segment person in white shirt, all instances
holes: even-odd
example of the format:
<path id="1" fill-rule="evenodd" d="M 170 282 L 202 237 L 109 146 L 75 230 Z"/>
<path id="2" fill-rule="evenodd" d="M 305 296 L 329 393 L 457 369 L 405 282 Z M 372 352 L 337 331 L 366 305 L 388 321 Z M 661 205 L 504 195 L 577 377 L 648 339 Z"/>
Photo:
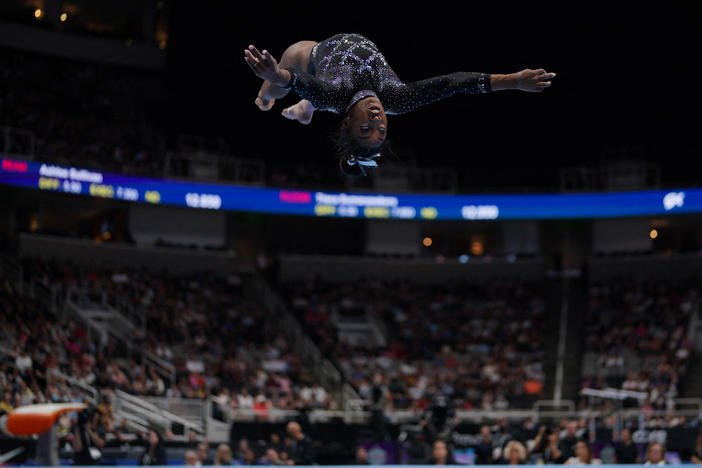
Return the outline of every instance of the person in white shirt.
<path id="1" fill-rule="evenodd" d="M 598 458 L 594 458 L 590 446 L 584 441 L 578 441 L 575 446 L 575 456 L 568 459 L 565 463 L 567 465 L 601 465 L 602 461 Z"/>
<path id="2" fill-rule="evenodd" d="M 317 406 L 322 407 L 325 403 L 327 399 L 327 394 L 324 388 L 317 384 L 312 388 L 312 392 L 314 396 L 314 401 Z"/>
<path id="3" fill-rule="evenodd" d="M 254 401 L 253 397 L 249 394 L 247 389 L 244 387 L 241 391 L 237 398 L 238 402 L 238 407 L 241 409 L 253 409 L 254 405 Z"/>
<path id="4" fill-rule="evenodd" d="M 251 420 L 254 416 L 253 410 L 255 402 L 253 396 L 249 394 L 248 389 L 244 387 L 241 389 L 241 393 L 237 397 L 238 410 L 245 410 L 239 419 L 244 420 Z"/>
<path id="5" fill-rule="evenodd" d="M 189 450 L 185 452 L 184 458 L 184 462 L 185 466 L 200 466 L 199 463 L 200 463 L 197 456 L 196 452 L 192 450 Z"/>
<path id="6" fill-rule="evenodd" d="M 15 360 L 15 365 L 22 375 L 26 375 L 27 371 L 32 369 L 33 363 L 31 357 L 27 354 L 26 350 L 21 350 L 23 351 L 19 352 Z"/>

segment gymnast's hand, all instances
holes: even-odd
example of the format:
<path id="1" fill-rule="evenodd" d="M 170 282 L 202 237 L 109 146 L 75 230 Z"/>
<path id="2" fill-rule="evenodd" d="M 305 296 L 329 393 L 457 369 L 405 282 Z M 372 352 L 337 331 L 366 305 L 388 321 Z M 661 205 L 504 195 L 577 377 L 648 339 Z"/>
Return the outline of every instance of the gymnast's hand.
<path id="1" fill-rule="evenodd" d="M 245 52 L 245 60 L 256 76 L 279 86 L 283 86 L 287 85 L 290 79 L 290 75 L 288 71 L 280 68 L 276 60 L 265 48 L 261 54 L 255 46 L 251 45 Z"/>
<path id="2" fill-rule="evenodd" d="M 528 92 L 541 92 L 552 84 L 551 83 L 550 79 L 554 78 L 556 74 L 547 72 L 543 69 L 538 69 L 534 70 L 530 69 L 526 69 L 514 74 L 516 82 L 515 87 L 520 90 Z"/>

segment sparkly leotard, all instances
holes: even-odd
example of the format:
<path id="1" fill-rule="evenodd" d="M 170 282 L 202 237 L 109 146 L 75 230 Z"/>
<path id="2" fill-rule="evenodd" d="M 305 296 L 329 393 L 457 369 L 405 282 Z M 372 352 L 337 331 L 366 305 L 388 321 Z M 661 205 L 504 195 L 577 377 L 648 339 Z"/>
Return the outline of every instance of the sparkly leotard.
<path id="1" fill-rule="evenodd" d="M 286 68 L 291 74 L 291 80 L 286 88 L 295 92 L 301 97 L 310 101 L 316 109 L 330 111 L 343 115 L 359 100 L 369 96 L 374 96 L 380 100 L 387 114 L 401 114 L 459 93 L 477 94 L 490 92 L 490 73 L 458 72 L 410 83 L 404 83 L 398 78 L 374 43 L 360 34 L 338 34 L 315 45 L 312 50 L 309 71 L 303 71 L 291 68 Z"/>

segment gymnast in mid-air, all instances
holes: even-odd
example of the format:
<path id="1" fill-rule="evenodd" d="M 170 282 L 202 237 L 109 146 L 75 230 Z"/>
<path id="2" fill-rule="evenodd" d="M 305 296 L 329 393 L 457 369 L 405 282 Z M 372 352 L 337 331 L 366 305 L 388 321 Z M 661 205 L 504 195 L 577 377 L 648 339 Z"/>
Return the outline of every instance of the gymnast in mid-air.
<path id="1" fill-rule="evenodd" d="M 309 125 L 315 110 L 332 111 L 343 118 L 335 140 L 340 157 L 340 168 L 347 175 L 366 175 L 369 169 L 375 168 L 386 143 L 388 128 L 387 115 L 402 114 L 459 93 L 477 94 L 509 89 L 516 89 L 529 92 L 540 92 L 550 86 L 555 74 L 542 69 L 527 69 L 511 74 L 497 74 L 466 72 L 458 72 L 409 83 L 402 82 L 393 71 L 374 43 L 360 34 L 338 34 L 321 42 L 307 41 L 297 42 L 286 49 L 279 62 L 266 50 L 260 51 L 252 44 L 244 51 L 245 60 L 256 76 L 264 81 L 254 102 L 261 111 L 268 111 L 273 107 L 275 100 L 284 97 L 292 90 L 302 98 L 298 103 L 281 111 L 284 117 Z"/>

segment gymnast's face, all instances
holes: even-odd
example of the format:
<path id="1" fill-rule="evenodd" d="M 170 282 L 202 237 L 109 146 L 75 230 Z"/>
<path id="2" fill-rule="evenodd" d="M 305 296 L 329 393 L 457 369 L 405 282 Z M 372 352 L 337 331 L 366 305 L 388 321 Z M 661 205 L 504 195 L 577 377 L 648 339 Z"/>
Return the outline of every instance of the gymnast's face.
<path id="1" fill-rule="evenodd" d="M 381 146 L 385 140 L 387 132 L 387 120 L 383 105 L 380 100 L 372 96 L 370 96 L 357 102 L 352 108 L 349 113 L 344 119 L 342 125 L 344 129 L 347 129 L 357 142 L 364 148 L 376 148 Z"/>

